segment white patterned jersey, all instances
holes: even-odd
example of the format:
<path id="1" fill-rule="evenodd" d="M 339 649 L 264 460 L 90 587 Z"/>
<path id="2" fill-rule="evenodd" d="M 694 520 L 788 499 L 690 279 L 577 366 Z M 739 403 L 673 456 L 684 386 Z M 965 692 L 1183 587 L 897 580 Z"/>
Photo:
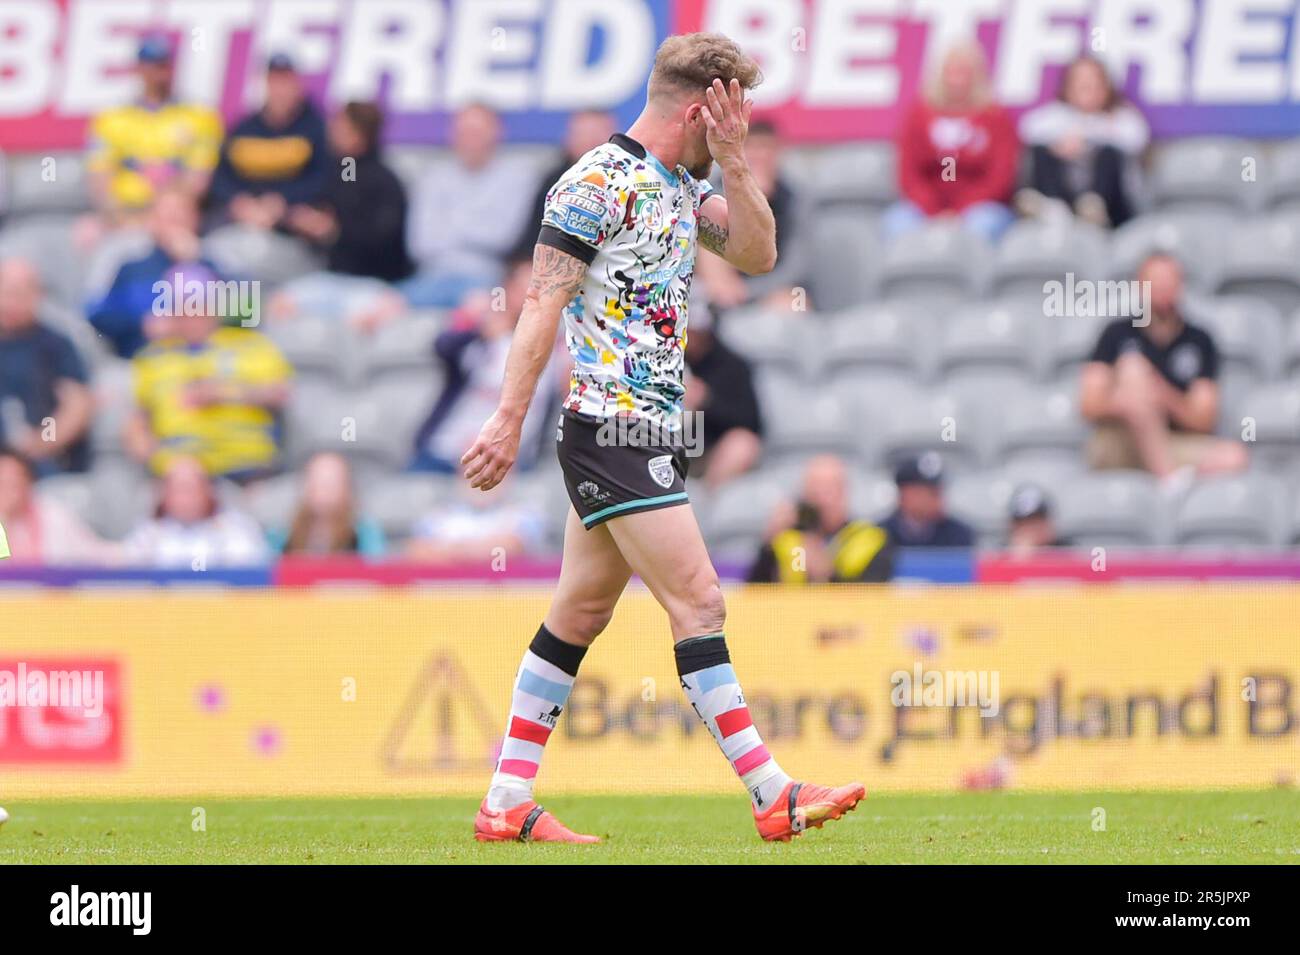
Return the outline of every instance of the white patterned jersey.
<path id="1" fill-rule="evenodd" d="M 540 241 L 574 254 L 589 264 L 582 289 L 564 310 L 566 341 L 576 364 L 565 408 L 599 419 L 623 413 L 675 430 L 680 421 L 688 300 L 696 253 L 697 222 L 700 205 L 712 192 L 708 182 L 694 179 L 682 166 L 670 171 L 633 140 L 621 133 L 581 157 L 548 192 Z"/>

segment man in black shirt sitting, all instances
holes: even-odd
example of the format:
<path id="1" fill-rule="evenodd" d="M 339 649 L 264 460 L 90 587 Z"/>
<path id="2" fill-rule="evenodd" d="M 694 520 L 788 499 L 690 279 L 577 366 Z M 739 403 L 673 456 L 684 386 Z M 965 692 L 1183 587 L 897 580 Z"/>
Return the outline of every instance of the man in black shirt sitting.
<path id="1" fill-rule="evenodd" d="M 1092 468 L 1142 468 L 1154 474 L 1172 489 L 1186 486 L 1194 475 L 1240 471 L 1247 465 L 1247 454 L 1241 442 L 1217 438 L 1213 433 L 1220 414 L 1220 391 L 1217 381 L 1219 358 L 1213 339 L 1205 330 L 1186 321 L 1179 307 L 1184 287 L 1181 265 L 1172 256 L 1162 253 L 1149 256 L 1138 269 L 1138 280 L 1149 284 L 1149 314 L 1143 327 L 1126 317 L 1111 322 L 1104 330 L 1081 376 L 1081 410 L 1085 418 L 1097 426 L 1087 452 Z"/>

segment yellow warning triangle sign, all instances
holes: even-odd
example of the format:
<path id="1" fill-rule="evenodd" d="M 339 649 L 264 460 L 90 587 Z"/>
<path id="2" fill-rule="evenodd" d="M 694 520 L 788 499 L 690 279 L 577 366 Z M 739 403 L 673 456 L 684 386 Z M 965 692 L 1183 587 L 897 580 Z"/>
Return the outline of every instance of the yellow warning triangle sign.
<path id="1" fill-rule="evenodd" d="M 490 771 L 495 766 L 501 731 L 487 706 L 472 684 L 463 666 L 450 654 L 440 654 L 427 659 L 407 694 L 385 738 L 382 753 L 383 765 L 393 774 L 412 774 Z"/>

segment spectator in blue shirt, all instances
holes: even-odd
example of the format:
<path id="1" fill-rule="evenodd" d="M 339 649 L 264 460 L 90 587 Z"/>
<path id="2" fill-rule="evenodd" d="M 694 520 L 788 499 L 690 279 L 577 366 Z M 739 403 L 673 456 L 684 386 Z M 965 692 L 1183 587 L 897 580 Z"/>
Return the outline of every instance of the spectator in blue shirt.
<path id="1" fill-rule="evenodd" d="M 85 471 L 89 464 L 89 445 L 85 438 L 91 422 L 93 405 L 86 367 L 69 339 L 37 321 L 42 292 L 38 274 L 32 263 L 16 258 L 0 260 L 0 386 L 0 444 L 28 458 L 39 477 L 66 471 Z"/>
<path id="2" fill-rule="evenodd" d="M 87 319 L 120 357 L 130 358 L 158 334 L 158 323 L 154 321 L 154 303 L 157 298 L 156 284 L 161 281 L 171 282 L 174 268 L 198 262 L 215 274 L 216 267 L 199 257 L 200 243 L 198 235 L 199 218 L 197 206 L 189 196 L 178 190 L 168 190 L 161 193 L 150 210 L 148 223 L 154 246 L 148 254 L 120 267 L 107 293 L 88 308 Z"/>
<path id="3" fill-rule="evenodd" d="M 899 547 L 924 547 L 969 548 L 975 543 L 972 529 L 964 523 L 947 515 L 943 489 L 943 464 L 938 452 L 928 452 L 905 460 L 896 468 L 895 479 L 898 490 L 898 507 L 881 525 L 888 535 L 891 543 Z"/>

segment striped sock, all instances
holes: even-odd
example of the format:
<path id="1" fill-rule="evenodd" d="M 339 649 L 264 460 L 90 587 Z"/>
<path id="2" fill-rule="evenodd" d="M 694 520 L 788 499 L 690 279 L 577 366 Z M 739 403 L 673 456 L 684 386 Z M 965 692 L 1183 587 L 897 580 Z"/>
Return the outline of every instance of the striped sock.
<path id="1" fill-rule="evenodd" d="M 508 809 L 531 800 L 534 779 L 538 771 L 544 747 L 566 703 L 586 648 L 564 643 L 542 625 L 524 655 L 516 677 L 512 698 L 509 724 L 503 741 L 501 755 L 491 781 L 486 800 L 489 809 L 495 811 Z"/>
<path id="2" fill-rule="evenodd" d="M 767 808 L 779 795 L 790 779 L 769 753 L 752 721 L 731 663 L 723 634 L 717 634 L 687 639 L 676 644 L 675 653 L 681 684 L 690 702 L 748 790 L 755 808 Z"/>

